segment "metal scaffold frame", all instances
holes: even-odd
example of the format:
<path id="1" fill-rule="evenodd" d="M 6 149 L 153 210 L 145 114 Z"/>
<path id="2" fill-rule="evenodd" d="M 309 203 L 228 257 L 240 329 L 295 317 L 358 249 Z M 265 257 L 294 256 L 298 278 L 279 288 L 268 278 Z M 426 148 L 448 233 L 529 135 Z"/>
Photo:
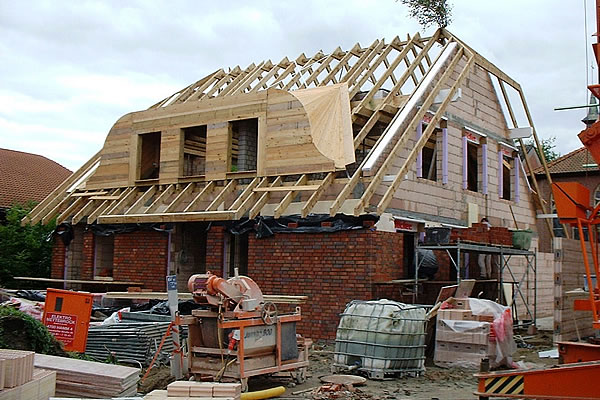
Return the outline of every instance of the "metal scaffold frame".
<path id="1" fill-rule="evenodd" d="M 491 246 L 461 242 L 458 240 L 456 244 L 436 245 L 422 245 L 416 246 L 416 249 L 433 250 L 441 250 L 446 251 L 452 266 L 454 267 L 457 273 L 457 285 L 461 280 L 461 274 L 460 267 L 463 262 L 462 254 L 466 252 L 474 252 L 486 254 L 499 255 L 500 260 L 498 278 L 498 301 L 502 304 L 508 304 L 503 288 L 504 282 L 504 273 L 507 272 L 512 279 L 513 289 L 512 297 L 510 301 L 513 311 L 515 326 L 524 326 L 535 324 L 537 313 L 537 252 L 497 246 Z M 520 256 L 525 257 L 526 263 L 525 269 L 520 277 L 516 276 L 509 263 L 513 256 Z M 415 250 L 415 274 L 414 278 L 415 288 L 415 301 L 418 294 L 419 277 L 419 272 L 423 259 L 419 259 L 419 252 Z M 517 312 L 516 301 L 518 297 L 520 297 L 526 310 L 526 314 L 523 323 L 519 323 L 519 317 Z M 529 274 L 533 273 L 533 305 L 529 300 Z M 453 256 L 451 250 L 456 250 L 456 257 Z M 523 293 L 523 284 L 527 293 Z"/>

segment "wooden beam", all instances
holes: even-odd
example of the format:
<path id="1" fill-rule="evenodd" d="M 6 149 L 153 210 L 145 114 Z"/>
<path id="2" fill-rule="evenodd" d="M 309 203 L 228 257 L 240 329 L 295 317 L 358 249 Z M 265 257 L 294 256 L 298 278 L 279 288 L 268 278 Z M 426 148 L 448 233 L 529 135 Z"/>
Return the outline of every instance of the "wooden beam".
<path id="1" fill-rule="evenodd" d="M 98 217 L 98 223 L 105 224 L 136 223 L 149 223 L 172 222 L 210 221 L 220 221 L 233 220 L 235 217 L 235 211 L 202 211 L 200 212 L 179 212 L 165 213 L 143 214 L 119 215 L 106 215 Z"/>
<path id="2" fill-rule="evenodd" d="M 306 218 L 318 200 L 325 191 L 331 184 L 333 182 L 335 173 L 330 171 L 327 176 L 323 180 L 316 191 L 310 197 L 302 208 L 301 215 L 304 218 Z"/>
<path id="3" fill-rule="evenodd" d="M 105 211 L 110 208 L 112 201 L 110 200 L 104 200 L 102 203 L 87 216 L 87 221 L 86 221 L 88 225 L 94 223 L 98 217 L 100 215 Z"/>
<path id="4" fill-rule="evenodd" d="M 125 191 L 122 195 L 122 196 L 121 200 L 117 201 L 113 206 L 106 210 L 106 214 L 109 215 L 118 212 L 121 208 L 122 207 L 126 207 L 130 201 L 134 198 L 137 193 L 137 188 L 135 187 L 130 187 L 125 190 Z"/>
<path id="5" fill-rule="evenodd" d="M 79 180 L 92 170 L 100 160 L 101 150 L 86 162 L 81 168 L 71 175 L 61 184 L 55 189 L 30 212 L 29 215 L 24 217 L 21 222 L 22 226 L 28 223 L 34 224 L 41 220 L 44 214 L 58 203 L 62 202 L 66 196 L 69 195 L 64 193 Z"/>
<path id="6" fill-rule="evenodd" d="M 289 191 L 284 197 L 274 210 L 274 217 L 277 218 L 281 217 L 281 216 L 285 210 L 293 200 L 298 193 L 297 191 Z M 303 174 L 297 181 L 294 186 L 301 187 L 306 183 L 307 179 L 307 175 Z"/>
<path id="7" fill-rule="evenodd" d="M 101 195 L 97 196 L 93 196 L 88 199 L 92 200 L 117 200 L 121 197 L 119 196 L 104 195 Z"/>
<path id="8" fill-rule="evenodd" d="M 57 215 L 62 207 L 70 200 L 72 199 L 71 196 L 68 196 L 54 206 L 49 212 L 45 214 L 41 220 L 42 224 L 45 225 Z"/>
<path id="9" fill-rule="evenodd" d="M 253 219 L 258 216 L 260 212 L 264 206 L 268 201 L 270 197 L 270 192 L 264 192 L 258 200 L 252 207 L 249 212 L 249 219 Z M 280 184 L 282 180 L 282 176 L 278 176 L 270 186 L 274 187 Z"/>
<path id="10" fill-rule="evenodd" d="M 358 53 L 362 49 L 359 43 L 356 43 L 353 48 L 346 52 L 346 53 L 335 67 L 333 67 L 329 73 L 319 84 L 319 86 L 325 86 L 331 81 L 337 82 L 335 79 L 335 75 L 342 69 L 344 65 L 347 65 L 347 62 Z"/>
<path id="11" fill-rule="evenodd" d="M 237 185 L 237 180 L 233 179 L 227 183 L 221 191 L 208 206 L 205 211 L 216 211 L 219 206 L 225 201 L 226 197 L 234 191 Z"/>
<path id="12" fill-rule="evenodd" d="M 257 177 L 255 177 L 247 186 L 243 191 L 236 199 L 229 208 L 231 210 L 237 210 L 240 205 L 249 197 L 253 194 L 253 189 L 258 185 L 261 180 L 261 178 Z M 263 182 L 267 178 L 262 178 Z"/>
<path id="13" fill-rule="evenodd" d="M 175 188 L 174 184 L 170 184 L 153 202 L 144 212 L 149 214 L 154 212 L 160 205 L 164 204 L 166 199 L 172 194 Z"/>
<path id="14" fill-rule="evenodd" d="M 384 194 L 377 206 L 377 212 L 380 216 L 385 211 L 399 185 L 403 181 L 410 166 L 412 166 L 418 155 L 428 141 L 430 137 L 451 101 L 454 94 L 458 89 L 472 68 L 474 61 L 474 57 L 472 54 L 466 65 L 450 89 L 449 93 L 439 107 L 428 126 L 411 150 L 405 161 L 400 169 L 397 173 L 393 181 Z M 452 72 L 454 72 L 454 68 L 458 62 L 462 57 L 463 52 L 461 48 L 455 58 L 442 77 L 439 82 L 443 85 Z M 428 103 L 429 97 L 435 98 L 439 90 L 434 90 L 423 104 L 428 106 L 422 108 L 425 110 L 429 109 Z M 374 193 L 374 188 L 371 190 L 371 184 L 365 193 Z M 388 157 L 393 158 L 396 152 L 392 151 Z M 361 199 L 363 208 L 367 203 L 368 199 L 366 201 Z M 384 169 L 382 168 L 378 173 L 381 171 L 383 177 Z M 355 209 L 355 214 L 360 206 Z"/>
<path id="15" fill-rule="evenodd" d="M 314 191 L 318 189 L 321 185 L 288 185 L 286 186 L 271 187 L 261 188 L 257 188 L 253 190 L 256 192 L 282 192 L 297 191 L 295 192 L 302 191 Z"/>
<path id="16" fill-rule="evenodd" d="M 133 214 L 139 207 L 144 205 L 156 192 L 158 188 L 158 186 L 157 185 L 153 185 L 146 190 L 123 214 L 127 215 L 128 214 Z"/>
<path id="17" fill-rule="evenodd" d="M 74 225 L 78 224 L 79 222 L 98 206 L 99 206 L 99 201 L 96 201 L 93 200 L 89 201 L 73 216 L 71 220 L 71 224 Z"/>
<path id="18" fill-rule="evenodd" d="M 178 207 L 188 194 L 192 192 L 194 187 L 195 187 L 195 183 L 191 182 L 185 186 L 185 188 L 180 191 L 175 198 L 168 206 L 165 210 L 164 212 L 167 213 L 167 212 L 171 212 L 177 207 Z"/>
<path id="19" fill-rule="evenodd" d="M 76 192 L 71 194 L 71 197 L 86 197 L 93 196 L 104 195 L 108 194 L 108 191 L 106 191 L 102 190 L 104 191 L 86 192 Z"/>
<path id="20" fill-rule="evenodd" d="M 255 203 L 257 196 L 263 196 L 250 190 L 248 196 L 238 204 L 236 204 L 243 196 L 239 196 L 235 203 L 229 209 L 235 209 L 236 213 L 235 219 L 237 220 L 244 216 L 244 215 Z M 257 187 L 265 187 L 268 183 L 268 178 L 264 176 L 256 186 Z"/>
<path id="21" fill-rule="evenodd" d="M 370 77 L 374 80 L 372 77 L 372 73 L 383 63 L 387 56 L 394 48 L 388 45 L 381 51 L 379 55 L 375 61 L 371 65 L 367 65 L 367 69 L 363 69 L 364 72 L 360 77 L 357 82 L 353 83 L 349 93 L 349 98 L 352 99 L 360 90 L 362 86 Z M 372 51 L 373 55 L 377 54 L 376 51 Z M 381 44 L 383 45 L 384 41 L 382 39 Z M 359 77 L 357 76 L 355 79 Z"/>
<path id="22" fill-rule="evenodd" d="M 443 73 L 439 80 L 424 101 L 421 107 L 413 117 L 411 121 L 385 159 L 365 191 L 361 197 L 360 201 L 355 208 L 355 215 L 359 215 L 367 204 L 377 188 L 382 181 L 385 174 L 395 161 L 395 157 L 401 149 L 404 149 L 408 140 L 413 138 L 414 136 L 405 133 L 408 132 L 414 132 L 418 123 L 422 120 L 439 92 L 444 86 L 462 57 L 464 51 L 462 47 L 458 46 L 457 53 L 453 56 L 452 60 Z M 442 112 L 444 111 L 441 107 L 437 110 Z M 429 125 L 434 127 L 434 124 Z M 463 72 L 467 69 L 466 67 Z"/>
<path id="23" fill-rule="evenodd" d="M 190 210 L 194 207 L 209 193 L 213 190 L 215 186 L 215 182 L 210 180 L 194 198 L 188 205 L 184 210 L 184 212 L 190 212 Z"/>
<path id="24" fill-rule="evenodd" d="M 81 197 L 75 199 L 72 204 L 65 209 L 57 218 L 56 220 L 57 224 L 64 222 L 66 218 L 70 215 L 83 203 L 84 199 Z"/>
<path id="25" fill-rule="evenodd" d="M 534 190 L 541 209 L 544 214 L 548 214 L 548 211 L 541 196 L 541 192 L 539 186 L 529 159 L 526 153 L 526 149 L 522 139 L 518 139 L 519 143 L 523 151 L 526 165 L 532 179 L 532 182 L 534 186 Z M 501 79 L 497 78 L 499 83 L 500 88 L 512 123 L 515 128 L 518 127 L 518 123 L 508 96 L 504 83 Z M 550 235 L 553 239 L 555 237 L 552 223 L 548 218 L 544 219 Z M 568 239 L 569 237 L 569 231 L 563 223 L 563 229 Z M 519 171 L 515 172 L 519 174 Z"/>

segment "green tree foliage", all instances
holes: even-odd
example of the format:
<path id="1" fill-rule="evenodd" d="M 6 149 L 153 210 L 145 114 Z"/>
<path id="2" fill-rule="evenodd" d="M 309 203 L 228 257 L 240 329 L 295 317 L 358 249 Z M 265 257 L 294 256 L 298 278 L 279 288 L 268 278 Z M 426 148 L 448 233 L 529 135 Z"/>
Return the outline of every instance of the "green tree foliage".
<path id="1" fill-rule="evenodd" d="M 448 0 L 400 0 L 401 4 L 408 6 L 409 10 L 409 16 L 416 19 L 421 26 L 425 29 L 434 24 L 441 28 L 447 27 L 452 21 L 451 17 L 452 5 L 448 4 Z"/>
<path id="2" fill-rule="evenodd" d="M 560 153 L 556 151 L 556 137 L 552 137 L 544 138 L 540 139 L 540 144 L 542 148 L 542 151 L 546 161 L 550 162 L 560 157 Z M 534 146 L 535 144 L 534 140 L 532 139 L 525 141 L 526 145 Z M 541 156 L 538 148 L 536 146 L 536 151 L 541 161 Z"/>
<path id="3" fill-rule="evenodd" d="M 41 224 L 21 226 L 20 221 L 35 205 L 31 203 L 25 206 L 16 205 L 7 210 L 5 222 L 0 223 L 0 284 L 4 286 L 12 283 L 12 277 L 17 276 L 49 277 L 51 262 L 52 242 L 47 240 L 50 234 L 55 228 L 55 222 L 53 221 L 46 225 Z"/>

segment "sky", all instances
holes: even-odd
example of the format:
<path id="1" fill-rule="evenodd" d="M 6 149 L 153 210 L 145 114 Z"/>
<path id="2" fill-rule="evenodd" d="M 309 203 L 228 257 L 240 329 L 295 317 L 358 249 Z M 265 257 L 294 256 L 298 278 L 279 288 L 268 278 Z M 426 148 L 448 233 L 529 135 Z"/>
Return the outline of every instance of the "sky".
<path id="1" fill-rule="evenodd" d="M 340 46 L 346 51 L 357 42 L 366 47 L 376 39 L 405 38 L 407 34 L 432 34 L 434 27 L 423 31 L 401 3 L 393 0 L 243 1 L 232 0 L 219 2 L 185 0 L 71 1 L 20 1 L 0 0 L 0 147 L 43 155 L 75 171 L 101 148 L 112 125 L 124 114 L 144 109 L 219 68 L 245 66 L 268 59 L 276 62 L 287 56 L 292 60 L 302 53 L 310 57 L 319 50 L 328 53 Z M 579 106 L 589 103 L 588 83 L 597 83 L 597 68 L 593 69 L 591 45 L 596 26 L 593 0 L 450 0 L 453 7 L 450 31 L 522 85 L 539 137 L 556 137 L 556 150 L 563 155 L 581 146 L 577 135 L 585 126 L 580 122 L 588 110 L 553 111 L 556 107 Z M 587 33 L 585 27 L 584 8 L 587 8 Z M 527 125 L 520 115 L 519 126 Z"/>

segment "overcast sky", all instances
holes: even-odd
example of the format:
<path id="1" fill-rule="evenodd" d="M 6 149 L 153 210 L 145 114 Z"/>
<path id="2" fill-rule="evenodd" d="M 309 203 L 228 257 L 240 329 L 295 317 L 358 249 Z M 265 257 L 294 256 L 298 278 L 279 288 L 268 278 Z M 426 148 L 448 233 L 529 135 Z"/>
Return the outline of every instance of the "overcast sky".
<path id="1" fill-rule="evenodd" d="M 310 57 L 319 50 L 329 53 L 339 45 L 345 50 L 357 43 L 367 46 L 378 38 L 393 39 L 397 34 L 403 38 L 420 30 L 416 22 L 410 19 L 406 8 L 394 0 L 324 1 L 157 1 L 22 1 L 0 0 L 0 147 L 41 154 L 75 170 L 100 149 L 111 126 L 122 114 L 143 109 L 221 67 L 247 66 L 269 58 L 275 63 L 285 56 L 294 59 L 303 52 Z M 556 107 L 587 104 L 586 73 L 597 83 L 597 70 L 591 72 L 592 59 L 586 60 L 584 17 L 584 0 L 454 0 L 452 32 L 522 85 L 539 135 L 543 137 L 557 136 L 558 151 L 562 154 L 582 146 L 576 136 L 584 126 L 580 121 L 588 110 L 552 111 Z M 587 0 L 589 43 L 595 30 L 593 0 Z"/>

